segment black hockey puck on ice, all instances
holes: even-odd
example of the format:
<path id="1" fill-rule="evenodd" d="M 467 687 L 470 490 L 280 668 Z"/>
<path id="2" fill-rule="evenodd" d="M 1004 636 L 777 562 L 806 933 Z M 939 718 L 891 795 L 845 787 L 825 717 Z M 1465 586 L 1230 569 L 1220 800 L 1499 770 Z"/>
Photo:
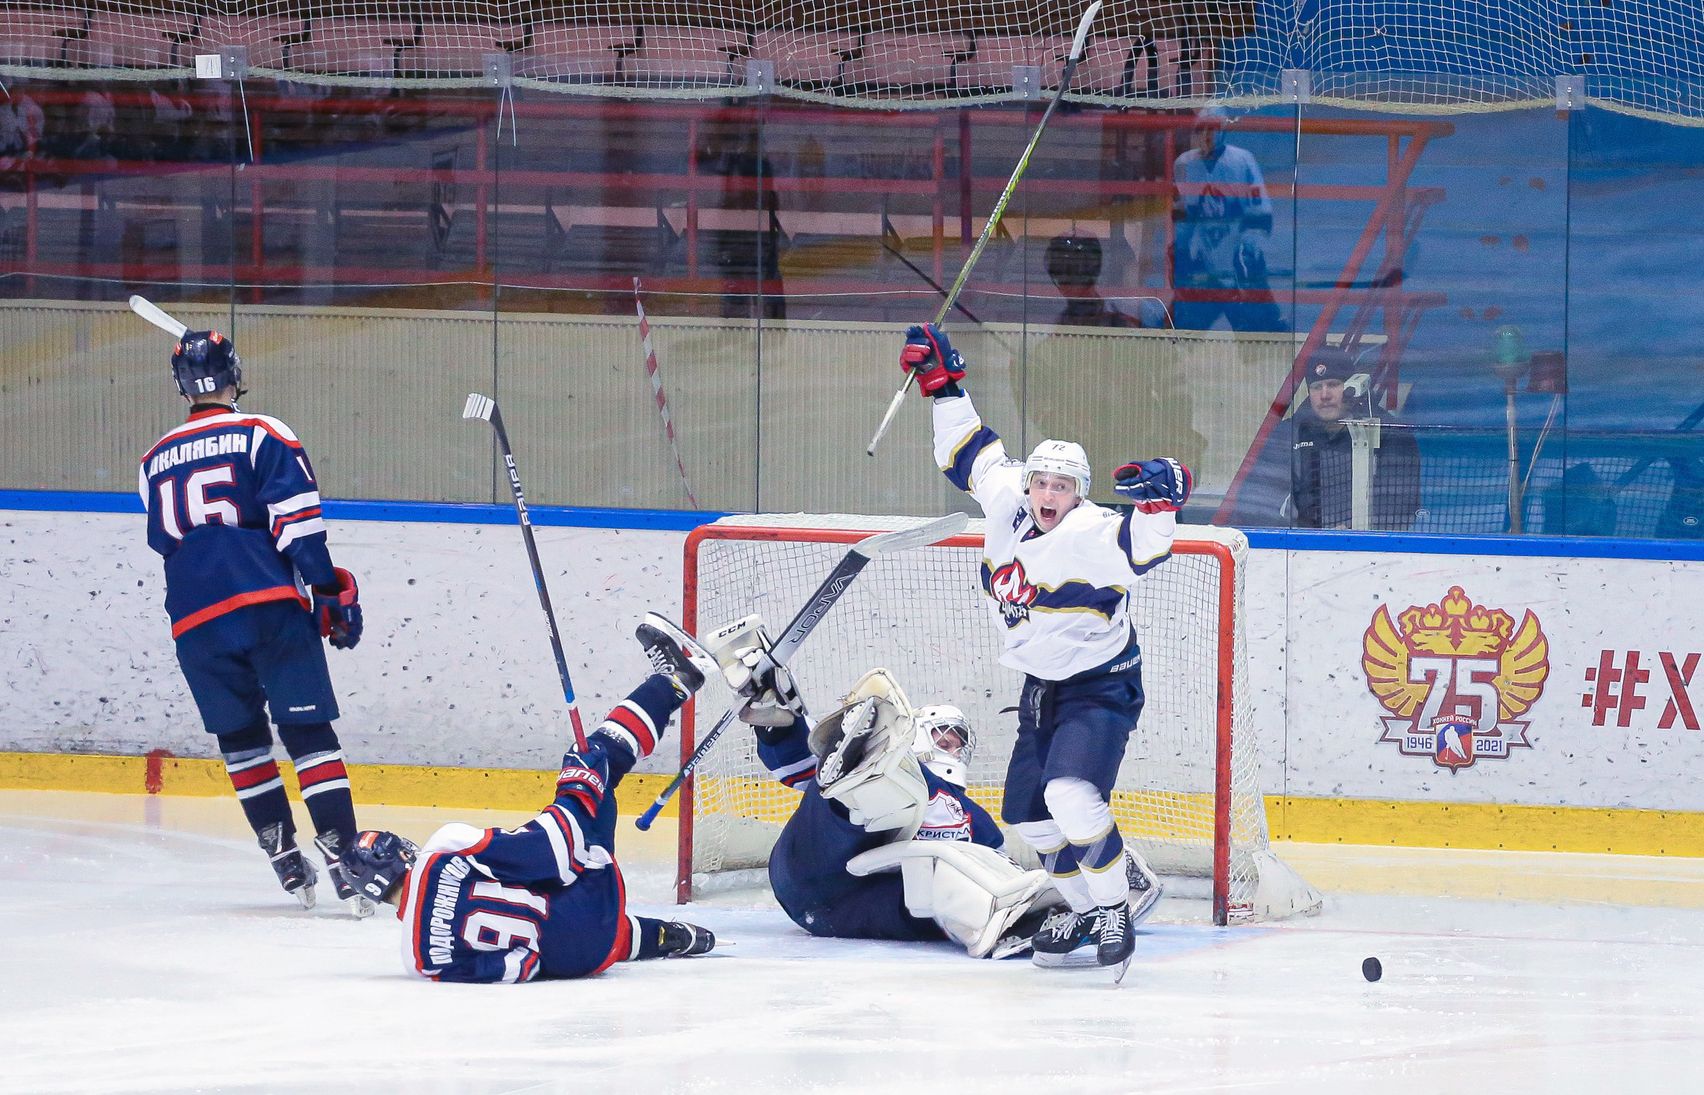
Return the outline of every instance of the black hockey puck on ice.
<path id="1" fill-rule="evenodd" d="M 1380 960 L 1376 957 L 1367 957 L 1362 964 L 1362 971 L 1365 978 L 1368 982 L 1378 982 L 1382 976 L 1382 966 Z"/>

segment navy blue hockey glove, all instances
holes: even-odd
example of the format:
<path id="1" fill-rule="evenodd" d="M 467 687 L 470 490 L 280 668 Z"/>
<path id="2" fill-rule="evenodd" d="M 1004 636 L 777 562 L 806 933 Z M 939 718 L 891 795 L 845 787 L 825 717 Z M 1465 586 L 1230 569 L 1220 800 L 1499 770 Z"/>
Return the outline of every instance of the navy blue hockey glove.
<path id="1" fill-rule="evenodd" d="M 967 375 L 963 358 L 951 345 L 946 333 L 932 324 L 914 325 L 908 328 L 907 341 L 900 358 L 901 369 L 915 373 L 920 390 L 927 396 L 955 396 L 963 394 L 957 383 Z"/>
<path id="2" fill-rule="evenodd" d="M 1129 500 L 1143 513 L 1152 514 L 1178 511 L 1188 499 L 1192 490 L 1192 477 L 1188 468 L 1173 458 L 1159 458 L 1146 461 L 1126 463 L 1115 471 L 1116 484 L 1113 489 L 1115 493 Z"/>
<path id="3" fill-rule="evenodd" d="M 358 587 L 353 575 L 344 568 L 334 568 L 337 582 L 335 586 L 314 586 L 314 608 L 320 635 L 329 638 L 331 646 L 337 649 L 352 649 L 359 643 L 363 629 L 362 611 L 358 601 Z"/>

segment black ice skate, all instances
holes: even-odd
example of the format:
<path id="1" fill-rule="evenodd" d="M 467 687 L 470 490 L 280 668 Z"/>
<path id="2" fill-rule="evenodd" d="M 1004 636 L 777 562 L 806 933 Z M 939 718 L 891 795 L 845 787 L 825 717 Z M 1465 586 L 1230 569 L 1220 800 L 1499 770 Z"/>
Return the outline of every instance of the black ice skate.
<path id="1" fill-rule="evenodd" d="M 709 929 L 681 922 L 665 922 L 662 927 L 662 952 L 664 957 L 671 958 L 696 956 L 708 953 L 715 945 L 715 936 Z"/>
<path id="2" fill-rule="evenodd" d="M 1117 967 L 1116 979 L 1121 980 L 1134 952 L 1135 942 L 1131 913 L 1127 903 L 1121 902 L 1098 908 L 1097 957 L 1098 965 Z"/>
<path id="3" fill-rule="evenodd" d="M 716 663 L 696 639 L 668 620 L 654 613 L 647 613 L 635 633 L 655 673 L 672 679 L 681 691 L 683 699 L 696 692 L 704 683 L 707 673 L 718 670 Z"/>
<path id="4" fill-rule="evenodd" d="M 1064 964 L 1071 953 L 1098 942 L 1102 909 L 1096 909 L 1086 914 L 1067 910 L 1059 912 L 1048 918 L 1034 937 L 1032 943 L 1032 960 L 1035 965 L 1046 967 L 1056 967 Z"/>
<path id="5" fill-rule="evenodd" d="M 318 834 L 315 841 L 316 847 L 320 851 L 338 898 L 346 903 L 353 915 L 358 918 L 371 917 L 375 911 L 375 905 L 372 900 L 352 886 L 346 879 L 341 868 L 340 837 L 336 832 Z"/>
<path id="6" fill-rule="evenodd" d="M 283 889 L 296 897 L 304 908 L 312 908 L 315 903 L 315 888 L 317 881 L 317 872 L 303 857 L 295 842 L 294 833 L 287 833 L 281 823 L 274 823 L 263 828 L 259 835 L 259 844 L 266 853 Z"/>

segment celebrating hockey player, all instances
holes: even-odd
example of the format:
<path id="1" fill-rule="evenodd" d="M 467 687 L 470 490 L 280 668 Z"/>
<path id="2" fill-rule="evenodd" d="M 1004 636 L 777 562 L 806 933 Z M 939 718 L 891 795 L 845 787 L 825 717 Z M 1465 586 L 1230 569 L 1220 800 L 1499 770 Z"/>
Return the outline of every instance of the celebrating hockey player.
<path id="1" fill-rule="evenodd" d="M 564 755 L 552 802 L 530 821 L 514 829 L 479 829 L 458 822 L 443 826 L 420 848 L 391 832 L 363 832 L 344 858 L 344 869 L 372 900 L 396 904 L 405 932 L 405 963 L 411 971 L 434 981 L 505 983 L 590 976 L 620 961 L 699 955 L 713 949 L 715 936 L 705 928 L 629 914 L 621 871 L 614 857 L 616 787 L 637 762 L 655 749 L 671 717 L 717 668 L 696 641 L 662 617 L 648 614 L 636 633 L 654 670 L 589 736 L 586 748 Z"/>
<path id="2" fill-rule="evenodd" d="M 148 544 L 165 558 L 166 600 L 177 656 L 207 731 L 214 735 L 239 801 L 283 888 L 311 908 L 318 874 L 297 848 L 294 823 L 273 749 L 267 710 L 295 767 L 297 780 L 338 895 L 360 916 L 370 915 L 373 905 L 348 885 L 338 868 L 340 855 L 357 833 L 350 786 L 333 722 L 339 715 L 320 638 L 341 650 L 356 647 L 364 623 L 355 578 L 330 560 L 317 485 L 306 451 L 291 429 L 276 418 L 238 410 L 242 365 L 231 341 L 216 331 L 186 331 L 171 356 L 172 378 L 189 407 L 187 422 L 168 431 L 141 459 L 138 486 L 148 517 Z"/>
<path id="3" fill-rule="evenodd" d="M 946 704 L 914 710 L 897 682 L 882 668 L 861 677 L 840 707 L 812 728 L 791 675 L 770 656 L 771 642 L 755 615 L 721 629 L 706 639 L 732 686 L 745 700 L 739 716 L 756 730 L 759 758 L 782 783 L 804 792 L 769 857 L 768 874 L 777 900 L 792 920 L 812 936 L 905 941 L 954 940 L 975 957 L 1002 957 L 1025 950 L 1042 919 L 1062 903 L 1044 871 L 1022 869 L 1003 853 L 1004 833 L 965 790 L 976 739 L 960 709 Z"/>
<path id="4" fill-rule="evenodd" d="M 1004 788 L 1002 816 L 1037 852 L 1071 909 L 1043 926 L 1034 938 L 1034 962 L 1056 966 L 1077 949 L 1094 943 L 1098 963 L 1125 968 L 1135 948 L 1133 926 L 1153 910 L 1161 886 L 1137 856 L 1139 886 L 1134 895 L 1123 864 L 1124 845 L 1108 801 L 1129 739 L 1143 706 L 1140 652 L 1129 607 L 1129 591 L 1139 577 L 1169 557 L 1179 510 L 1191 492 L 1191 473 L 1173 458 L 1128 463 L 1115 470 L 1115 493 L 1135 503 L 1124 515 L 1087 501 L 1092 475 L 1080 444 L 1043 440 L 1023 463 L 1008 459 L 999 437 L 985 426 L 962 386 L 967 366 L 940 329 L 932 325 L 910 327 L 900 366 L 914 373 L 924 394 L 932 398 L 936 461 L 952 483 L 975 498 L 987 517 L 981 583 L 1005 642 L 1001 663 L 1025 674 L 1019 705 L 1019 725 Z"/>

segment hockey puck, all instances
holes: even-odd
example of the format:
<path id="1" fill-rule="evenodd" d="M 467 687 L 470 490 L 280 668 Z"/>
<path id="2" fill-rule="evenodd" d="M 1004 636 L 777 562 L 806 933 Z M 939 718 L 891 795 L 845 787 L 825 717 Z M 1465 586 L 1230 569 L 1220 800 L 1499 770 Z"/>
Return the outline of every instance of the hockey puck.
<path id="1" fill-rule="evenodd" d="M 1362 964 L 1362 974 L 1368 982 L 1378 982 L 1382 976 L 1382 966 L 1380 960 L 1376 957 L 1367 957 Z"/>

